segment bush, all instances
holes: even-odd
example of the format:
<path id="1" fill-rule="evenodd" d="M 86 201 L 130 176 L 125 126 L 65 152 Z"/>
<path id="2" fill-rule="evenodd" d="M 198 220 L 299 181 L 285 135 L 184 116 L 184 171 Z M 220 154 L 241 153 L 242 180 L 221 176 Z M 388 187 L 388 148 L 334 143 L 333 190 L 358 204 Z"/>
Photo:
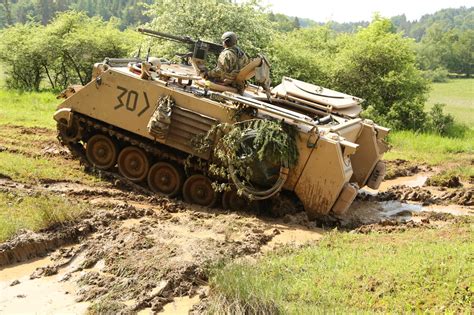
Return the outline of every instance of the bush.
<path id="1" fill-rule="evenodd" d="M 389 20 L 376 17 L 368 27 L 360 30 L 357 34 L 338 38 L 340 50 L 335 56 L 331 78 L 331 86 L 338 90 L 366 99 L 363 104 L 364 110 L 370 106 L 372 110 L 371 114 L 375 121 L 385 121 L 386 125 L 398 129 L 410 129 L 415 130 L 422 129 L 425 123 L 425 117 L 423 109 L 428 89 L 427 81 L 422 78 L 420 71 L 416 68 L 415 55 L 410 39 L 405 38 L 400 34 L 394 33 L 394 27 Z"/>
<path id="2" fill-rule="evenodd" d="M 428 70 L 422 71 L 422 77 L 431 82 L 442 83 L 447 82 L 449 73 L 445 68 L 441 67 L 440 67 L 433 70 Z"/>
<path id="3" fill-rule="evenodd" d="M 297 30 L 276 37 L 271 46 L 271 58 L 273 65 L 273 71 L 274 81 L 278 81 L 282 76 L 289 76 L 351 94 L 365 99 L 363 106 L 365 110 L 364 116 L 393 128 L 419 130 L 425 128 L 426 116 L 423 110 L 429 83 L 421 76 L 421 72 L 416 67 L 415 52 L 410 39 L 405 38 L 400 34 L 394 33 L 394 28 L 389 20 L 375 17 L 374 21 L 366 28 L 360 29 L 355 35 L 347 34 L 337 35 L 327 27 L 319 27 Z"/>
<path id="4" fill-rule="evenodd" d="M 437 103 L 431 109 L 428 115 L 429 118 L 428 123 L 428 129 L 433 132 L 438 134 L 444 136 L 448 135 L 450 131 L 454 128 L 454 117 L 450 114 L 444 114 L 443 108 L 447 105 L 443 104 Z"/>
<path id="5" fill-rule="evenodd" d="M 312 28 L 296 30 L 285 34 L 280 34 L 276 35 L 268 50 L 269 50 L 268 56 L 272 65 L 272 81 L 276 84 L 280 82 L 283 76 L 292 77 L 307 82 L 328 87 L 330 74 L 332 67 L 329 63 L 333 55 L 337 49 L 335 41 L 336 34 L 327 27 L 312 27 Z"/>

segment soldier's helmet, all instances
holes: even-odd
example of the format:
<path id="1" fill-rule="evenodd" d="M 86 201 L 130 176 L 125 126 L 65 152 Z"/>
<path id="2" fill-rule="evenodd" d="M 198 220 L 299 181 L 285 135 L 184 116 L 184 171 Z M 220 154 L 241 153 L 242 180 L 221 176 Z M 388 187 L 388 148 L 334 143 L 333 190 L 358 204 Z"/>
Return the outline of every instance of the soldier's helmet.
<path id="1" fill-rule="evenodd" d="M 155 57 L 150 57 L 148 60 L 148 62 L 152 64 L 152 66 L 156 69 L 154 70 L 159 70 L 161 66 L 161 63 L 159 58 Z"/>
<path id="2" fill-rule="evenodd" d="M 223 43 L 225 43 L 227 47 L 231 47 L 236 45 L 237 43 L 237 35 L 233 32 L 225 32 L 222 36 L 221 38 Z"/>

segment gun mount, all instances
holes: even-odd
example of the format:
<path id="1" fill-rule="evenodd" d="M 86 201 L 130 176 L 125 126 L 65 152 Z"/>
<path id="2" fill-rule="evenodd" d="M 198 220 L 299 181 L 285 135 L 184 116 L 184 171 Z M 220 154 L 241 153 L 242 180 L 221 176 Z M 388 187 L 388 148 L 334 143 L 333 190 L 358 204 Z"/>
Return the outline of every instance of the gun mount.
<path id="1" fill-rule="evenodd" d="M 221 53 L 224 48 L 222 45 L 206 41 L 201 40 L 199 39 L 195 40 L 188 36 L 178 36 L 165 33 L 142 28 L 138 28 L 138 31 L 149 36 L 161 39 L 182 43 L 186 44 L 192 47 L 192 59 L 199 61 L 204 61 L 209 53 L 215 54 L 217 55 Z"/>

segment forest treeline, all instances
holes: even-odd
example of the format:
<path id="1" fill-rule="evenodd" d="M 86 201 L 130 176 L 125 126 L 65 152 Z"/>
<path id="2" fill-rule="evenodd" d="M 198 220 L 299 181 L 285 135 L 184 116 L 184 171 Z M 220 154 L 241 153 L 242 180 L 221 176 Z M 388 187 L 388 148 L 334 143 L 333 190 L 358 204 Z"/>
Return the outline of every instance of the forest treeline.
<path id="1" fill-rule="evenodd" d="M 396 129 L 431 130 L 446 134 L 452 125 L 452 117 L 444 115 L 441 106 L 437 106 L 429 113 L 423 111 L 430 83 L 426 78 L 427 70 L 446 73 L 452 64 L 457 64 L 459 73 L 472 74 L 472 36 L 465 37 L 463 33 L 472 34 L 473 28 L 445 30 L 436 23 L 429 27 L 419 43 L 400 32 L 393 21 L 376 15 L 371 23 L 352 32 L 337 32 L 332 24 L 312 25 L 306 20 L 270 13 L 263 8 L 258 0 L 238 3 L 226 0 L 170 0 L 138 1 L 102 0 L 98 1 L 82 0 L 69 4 L 77 6 L 96 3 L 92 9 L 101 12 L 100 3 L 106 3 L 108 15 L 95 16 L 87 10 L 71 11 L 67 1 L 60 2 L 65 12 L 55 14 L 44 23 L 41 18 L 30 15 L 29 22 L 10 25 L 0 30 L 0 60 L 6 72 L 6 82 L 8 87 L 22 90 L 61 89 L 72 83 L 85 84 L 90 81 L 93 63 L 102 61 L 106 57 L 123 57 L 136 55 L 140 47 L 145 51 L 147 47 L 152 47 L 152 55 L 161 56 L 179 61 L 175 56 L 178 52 L 185 53 L 189 47 L 170 42 L 152 39 L 136 32 L 134 27 L 123 28 L 123 18 L 113 12 L 114 8 L 123 12 L 132 3 L 141 8 L 134 23 L 165 32 L 218 42 L 223 31 L 233 30 L 240 36 L 239 45 L 252 56 L 260 52 L 266 54 L 272 65 L 272 81 L 277 85 L 284 75 L 345 92 L 366 99 L 363 104 L 365 117 Z M 41 3 L 53 3 L 58 6 L 60 1 L 38 0 L 29 2 L 41 7 Z M 451 34 L 445 41 L 446 46 L 439 46 L 438 37 L 446 34 Z M 24 1 L 8 1 L 11 10 Z M 457 63 L 452 55 L 464 61 Z M 426 45 L 426 50 L 420 49 L 420 45 Z M 426 60 L 420 59 L 423 51 Z M 458 64 L 468 65 L 461 69 Z M 8 3 L 4 0 L 3 7 Z"/>
<path id="2" fill-rule="evenodd" d="M 146 4 L 154 3 L 154 0 L 79 0 L 75 1 L 69 0 L 1 0 L 0 11 L 0 28 L 6 27 L 18 23 L 37 22 L 46 25 L 55 17 L 56 13 L 71 10 L 86 12 L 88 16 L 99 16 L 106 20 L 113 18 L 117 18 L 120 20 L 119 24 L 122 29 L 128 26 L 139 24 L 149 21 L 148 17 L 144 15 Z"/>

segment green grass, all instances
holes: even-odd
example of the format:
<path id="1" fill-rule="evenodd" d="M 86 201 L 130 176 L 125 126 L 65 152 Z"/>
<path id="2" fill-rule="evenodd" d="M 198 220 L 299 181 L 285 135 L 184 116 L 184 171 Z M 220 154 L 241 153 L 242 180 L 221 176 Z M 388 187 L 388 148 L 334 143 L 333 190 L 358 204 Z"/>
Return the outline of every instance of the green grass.
<path id="1" fill-rule="evenodd" d="M 60 181 L 79 182 L 89 184 L 96 184 L 100 183 L 100 179 L 85 173 L 78 167 L 71 167 L 71 163 L 64 162 L 40 157 L 30 157 L 20 154 L 5 152 L 0 152 L 0 174 L 7 176 L 16 181 L 31 184 L 50 181 Z"/>
<path id="2" fill-rule="evenodd" d="M 71 220 L 77 217 L 86 210 L 85 206 L 77 203 L 73 203 L 65 198 L 57 196 L 37 195 L 30 195 L 16 194 L 4 192 L 0 192 L 0 242 L 5 241 L 16 234 L 21 229 L 26 229 L 36 231 L 54 224 Z"/>
<path id="3" fill-rule="evenodd" d="M 0 92 L 0 125 L 8 124 L 25 126 L 28 127 L 38 127 L 55 128 L 56 123 L 52 117 L 57 106 L 60 102 L 52 92 L 21 92 L 1 89 Z"/>
<path id="4" fill-rule="evenodd" d="M 430 186 L 447 186 L 455 178 L 453 177 L 458 177 L 465 181 L 470 183 L 474 183 L 474 168 L 472 165 L 466 166 L 468 165 L 455 165 L 455 166 L 444 169 L 440 172 L 436 174 L 429 177 L 426 184 Z"/>
<path id="5" fill-rule="evenodd" d="M 456 79 L 450 80 L 446 83 L 433 83 L 427 104 L 427 110 L 436 103 L 443 103 L 447 105 L 445 111 L 453 115 L 457 121 L 466 124 L 472 128 L 474 125 L 474 78 L 470 79 Z"/>
<path id="6" fill-rule="evenodd" d="M 426 109 L 427 111 L 436 103 L 445 103 L 444 112 L 454 115 L 455 121 L 466 125 L 463 136 L 461 132 L 451 132 L 460 136 L 455 138 L 443 137 L 435 134 L 417 133 L 409 131 L 392 131 L 389 136 L 389 142 L 393 148 L 383 156 L 386 160 L 401 159 L 408 160 L 415 163 L 425 163 L 434 166 L 442 166 L 448 168 L 443 171 L 450 176 L 459 176 L 465 180 L 469 180 L 474 173 L 474 79 L 457 79 L 451 80 L 447 83 L 433 83 Z"/>
<path id="7" fill-rule="evenodd" d="M 30 184 L 47 181 L 65 181 L 80 182 L 85 184 L 94 185 L 99 184 L 100 180 L 96 177 L 86 174 L 77 161 L 66 159 L 60 154 L 49 154 L 45 153 L 50 149 L 57 150 L 61 149 L 54 130 L 4 125 L 0 127 L 0 145 L 4 151 L 0 153 L 0 174 L 7 176 L 16 181 Z"/>
<path id="8" fill-rule="evenodd" d="M 303 314 L 326 313 L 391 312 L 399 313 L 428 312 L 469 313 L 472 309 L 474 285 L 474 221 L 470 218 L 468 223 L 447 226 L 441 229 L 413 229 L 400 233 L 363 235 L 333 232 L 323 238 L 319 244 L 296 250 L 288 248 L 265 256 L 255 262 L 239 262 L 215 269 L 211 274 L 210 282 L 211 290 L 211 313 L 263 313 Z"/>
<path id="9" fill-rule="evenodd" d="M 469 165 L 474 156 L 474 129 L 469 129 L 462 138 L 448 138 L 433 134 L 417 133 L 409 131 L 397 131 L 389 133 L 389 142 L 392 147 L 390 151 L 384 155 L 386 159 L 395 159 L 399 158 L 415 162 L 426 163 L 432 165 L 439 165 L 448 162 L 448 163 L 467 161 Z"/>

